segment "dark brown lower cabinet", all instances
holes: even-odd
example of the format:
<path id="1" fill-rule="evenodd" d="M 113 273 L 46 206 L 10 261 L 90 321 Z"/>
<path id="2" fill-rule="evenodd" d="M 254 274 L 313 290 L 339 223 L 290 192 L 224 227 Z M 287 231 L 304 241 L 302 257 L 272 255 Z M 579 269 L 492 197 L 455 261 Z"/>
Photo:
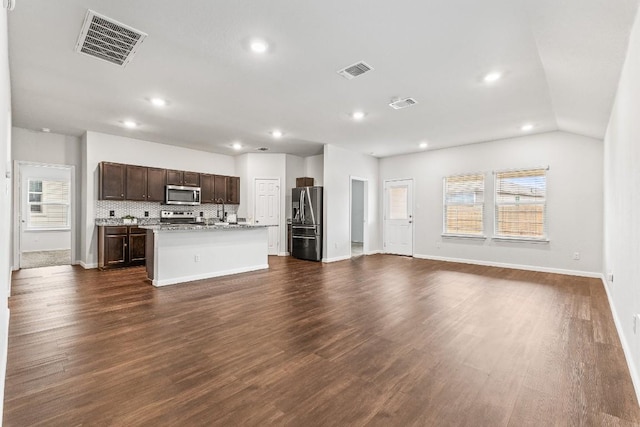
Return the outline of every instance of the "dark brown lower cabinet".
<path id="1" fill-rule="evenodd" d="M 138 228 L 137 226 L 98 226 L 98 268 L 103 269 L 141 265 L 145 265 L 146 243 L 146 230 Z"/>

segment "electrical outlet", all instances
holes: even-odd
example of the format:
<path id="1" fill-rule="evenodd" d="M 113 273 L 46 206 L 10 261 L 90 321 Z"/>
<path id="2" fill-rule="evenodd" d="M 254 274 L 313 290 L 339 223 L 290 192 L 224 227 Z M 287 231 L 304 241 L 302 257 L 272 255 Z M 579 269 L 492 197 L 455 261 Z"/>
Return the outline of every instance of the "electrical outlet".
<path id="1" fill-rule="evenodd" d="M 441 243 L 438 239 L 436 242 L 436 248 L 439 248 L 437 249 L 441 248 Z"/>
<path id="2" fill-rule="evenodd" d="M 149 217 L 149 211 L 144 211 L 144 217 Z"/>
<path id="3" fill-rule="evenodd" d="M 194 257 L 194 261 L 196 262 L 200 262 L 200 255 L 198 254 L 197 253 Z"/>
<path id="4" fill-rule="evenodd" d="M 638 330 L 640 327 L 640 314 L 637 314 L 633 316 L 633 330 L 634 334 L 638 334 L 639 331 Z"/>
<path id="5" fill-rule="evenodd" d="M 338 243 L 336 243 L 338 242 L 334 243 L 334 246 L 337 250 L 338 246 Z"/>
<path id="6" fill-rule="evenodd" d="M 110 210 L 109 212 L 109 216 L 111 217 L 115 217 L 115 212 L 114 210 Z"/>
<path id="7" fill-rule="evenodd" d="M 612 271 L 609 271 L 607 274 L 607 280 L 609 283 L 613 283 L 614 279 L 614 275 Z"/>
<path id="8" fill-rule="evenodd" d="M 580 253 L 578 252 L 574 252 L 573 256 L 573 260 L 580 260 Z"/>

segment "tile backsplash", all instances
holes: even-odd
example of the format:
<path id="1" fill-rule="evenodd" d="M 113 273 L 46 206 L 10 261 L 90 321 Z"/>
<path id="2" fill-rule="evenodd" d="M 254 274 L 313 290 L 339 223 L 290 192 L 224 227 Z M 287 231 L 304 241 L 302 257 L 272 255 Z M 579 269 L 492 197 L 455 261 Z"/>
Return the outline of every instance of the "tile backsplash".
<path id="1" fill-rule="evenodd" d="M 189 206 L 165 205 L 155 202 L 116 201 L 106 200 L 98 200 L 96 203 L 96 218 L 110 218 L 110 211 L 114 211 L 114 218 L 121 218 L 128 215 L 138 218 L 145 218 L 145 212 L 149 213 L 148 218 L 160 218 L 160 210 L 187 211 L 193 211 L 197 214 L 203 212 L 205 218 L 216 218 L 222 210 L 222 205 L 212 204 L 204 204 L 197 206 Z M 225 205 L 225 211 L 228 215 L 237 213 L 238 205 Z"/>

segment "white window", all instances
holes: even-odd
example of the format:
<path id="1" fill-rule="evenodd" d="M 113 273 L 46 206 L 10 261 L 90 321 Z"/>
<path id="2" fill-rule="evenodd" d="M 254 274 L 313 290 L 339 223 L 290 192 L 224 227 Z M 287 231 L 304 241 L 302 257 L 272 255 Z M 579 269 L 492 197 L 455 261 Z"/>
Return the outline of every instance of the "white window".
<path id="1" fill-rule="evenodd" d="M 38 179 L 28 179 L 28 203 L 29 207 L 28 211 L 27 226 L 30 229 L 68 229 L 70 226 L 70 202 L 69 181 L 61 181 Z"/>
<path id="2" fill-rule="evenodd" d="M 443 235 L 459 235 L 482 236 L 483 232 L 484 188 L 484 174 L 469 174 L 465 175 L 448 176 L 444 178 L 444 208 Z"/>
<path id="3" fill-rule="evenodd" d="M 542 240 L 547 240 L 546 183 L 546 169 L 540 168 L 535 169 L 495 172 L 495 233 L 496 237 Z"/>

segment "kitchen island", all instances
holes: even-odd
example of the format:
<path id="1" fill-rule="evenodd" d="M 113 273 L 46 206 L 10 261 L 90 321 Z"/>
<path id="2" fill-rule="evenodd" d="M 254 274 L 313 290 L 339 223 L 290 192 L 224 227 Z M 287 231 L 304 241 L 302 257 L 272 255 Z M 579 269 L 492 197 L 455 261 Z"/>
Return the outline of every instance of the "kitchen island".
<path id="1" fill-rule="evenodd" d="M 206 225 L 184 224 L 163 224 L 159 225 L 143 225 L 139 227 L 147 230 L 146 243 L 146 265 L 148 277 L 154 286 L 162 286 L 263 269 L 268 268 L 268 235 L 266 226 L 250 225 Z"/>

